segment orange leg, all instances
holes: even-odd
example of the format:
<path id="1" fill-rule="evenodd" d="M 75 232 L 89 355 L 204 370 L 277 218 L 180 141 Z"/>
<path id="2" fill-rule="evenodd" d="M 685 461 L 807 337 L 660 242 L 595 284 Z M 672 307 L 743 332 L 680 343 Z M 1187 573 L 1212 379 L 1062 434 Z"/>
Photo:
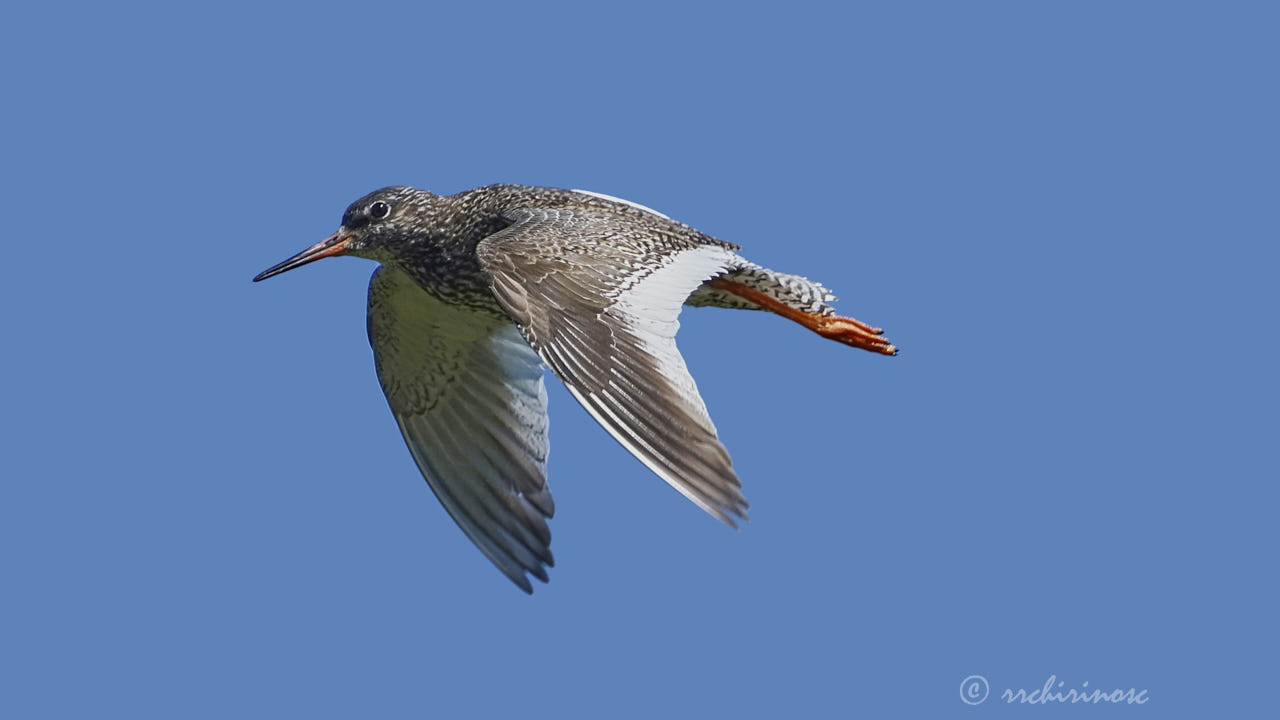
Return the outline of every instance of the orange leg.
<path id="1" fill-rule="evenodd" d="M 707 285 L 731 293 L 804 326 L 825 337 L 851 346 L 886 355 L 896 355 L 899 351 L 882 335 L 883 331 L 852 318 L 832 315 L 828 316 L 809 314 L 788 305 L 760 291 L 743 284 L 718 278 L 707 281 Z"/>

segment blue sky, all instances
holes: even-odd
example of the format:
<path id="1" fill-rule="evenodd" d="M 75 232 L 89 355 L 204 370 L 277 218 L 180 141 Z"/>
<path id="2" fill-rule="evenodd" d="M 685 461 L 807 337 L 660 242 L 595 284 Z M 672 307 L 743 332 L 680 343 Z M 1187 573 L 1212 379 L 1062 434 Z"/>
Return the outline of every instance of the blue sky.
<path id="1" fill-rule="evenodd" d="M 1253 716 L 1270 711 L 1276 648 L 1276 175 L 1275 11 L 1264 4 L 960 3 L 748 6 L 452 5 L 155 7 L 72 5 L 10 8 L 0 56 L 6 100 L 1 142 L 6 222 L 0 532 L 0 707 L 7 717 L 811 717 L 1084 716 L 1097 708 L 1006 706 L 1001 690 L 1040 688 L 1052 674 L 1071 687 L 1148 689 L 1149 703 L 1107 714 L 1155 717 Z M 551 482 L 557 501 L 552 582 L 526 598 L 472 547 L 421 482 L 378 389 L 363 328 L 369 261 L 333 259 L 254 286 L 253 274 L 333 232 L 347 203 L 375 187 L 406 183 L 446 194 L 493 181 L 578 187 L 629 198 L 743 246 L 747 258 L 833 287 L 843 312 L 883 327 L 904 354 L 888 359 L 827 342 L 778 317 L 698 308 L 684 312 L 680 344 L 752 502 L 751 522 L 735 533 L 701 513 L 629 456 L 551 379 Z M 962 679 L 986 677 L 992 696 L 975 709 L 959 699 Z"/>

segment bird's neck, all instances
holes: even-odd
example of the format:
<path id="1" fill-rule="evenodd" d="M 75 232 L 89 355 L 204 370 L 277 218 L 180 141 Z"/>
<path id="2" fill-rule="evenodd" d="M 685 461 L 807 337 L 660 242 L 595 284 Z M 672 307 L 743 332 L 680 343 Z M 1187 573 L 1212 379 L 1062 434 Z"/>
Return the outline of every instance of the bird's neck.
<path id="1" fill-rule="evenodd" d="M 421 238 L 395 257 L 383 259 L 384 264 L 392 265 L 405 272 L 430 294 L 447 302 L 500 312 L 490 288 L 488 275 L 480 265 L 474 247 L 488 232 L 473 238 L 471 233 L 443 232 Z"/>

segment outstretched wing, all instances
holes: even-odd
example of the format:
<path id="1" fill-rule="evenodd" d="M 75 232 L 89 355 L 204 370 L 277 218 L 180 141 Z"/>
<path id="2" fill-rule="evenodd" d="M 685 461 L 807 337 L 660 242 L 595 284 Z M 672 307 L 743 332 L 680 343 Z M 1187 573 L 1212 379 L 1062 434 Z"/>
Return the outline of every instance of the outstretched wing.
<path id="1" fill-rule="evenodd" d="M 528 593 L 533 590 L 525 572 L 547 582 L 546 566 L 554 565 L 547 522 L 555 509 L 544 478 L 548 451 L 546 401 L 542 365 L 534 351 L 507 318 L 445 304 L 424 291 L 403 271 L 382 267 L 374 273 L 369 291 L 368 330 L 380 382 L 415 461 L 439 500 L 467 535 L 503 573 Z"/>
<path id="2" fill-rule="evenodd" d="M 515 224 L 480 241 L 476 254 L 490 276 L 495 296 L 548 366 L 563 380 L 572 394 L 621 444 L 677 490 L 711 514 L 734 526 L 734 516 L 745 519 L 747 506 L 730 458 L 720 441 L 675 342 L 680 308 L 693 290 L 731 265 L 735 257 L 727 247 L 696 242 L 676 232 L 667 233 L 642 222 L 570 210 L 522 209 L 508 214 Z"/>

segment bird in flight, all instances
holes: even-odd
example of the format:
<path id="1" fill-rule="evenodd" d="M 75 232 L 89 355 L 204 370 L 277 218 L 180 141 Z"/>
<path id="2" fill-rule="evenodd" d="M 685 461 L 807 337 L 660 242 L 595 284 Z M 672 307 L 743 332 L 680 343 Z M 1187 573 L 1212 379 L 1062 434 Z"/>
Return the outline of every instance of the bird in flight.
<path id="1" fill-rule="evenodd" d="M 877 328 L 837 314 L 829 304 L 835 298 L 819 283 L 759 266 L 738 255 L 739 248 L 635 203 L 591 192 L 499 183 L 445 197 L 402 185 L 377 190 L 349 205 L 335 234 L 255 276 L 257 282 L 325 257 L 352 255 L 378 261 L 368 293 L 368 333 L 379 381 L 414 460 L 441 503 L 476 546 L 516 585 L 531 594 L 529 574 L 546 583 L 553 562 L 548 524 L 555 507 L 547 485 L 548 423 L 543 364 L 562 380 L 572 395 L 615 439 L 666 482 L 708 513 L 733 526 L 748 511 L 741 484 L 674 341 L 682 305 L 771 311 L 837 342 L 884 355 L 898 354 Z"/>

